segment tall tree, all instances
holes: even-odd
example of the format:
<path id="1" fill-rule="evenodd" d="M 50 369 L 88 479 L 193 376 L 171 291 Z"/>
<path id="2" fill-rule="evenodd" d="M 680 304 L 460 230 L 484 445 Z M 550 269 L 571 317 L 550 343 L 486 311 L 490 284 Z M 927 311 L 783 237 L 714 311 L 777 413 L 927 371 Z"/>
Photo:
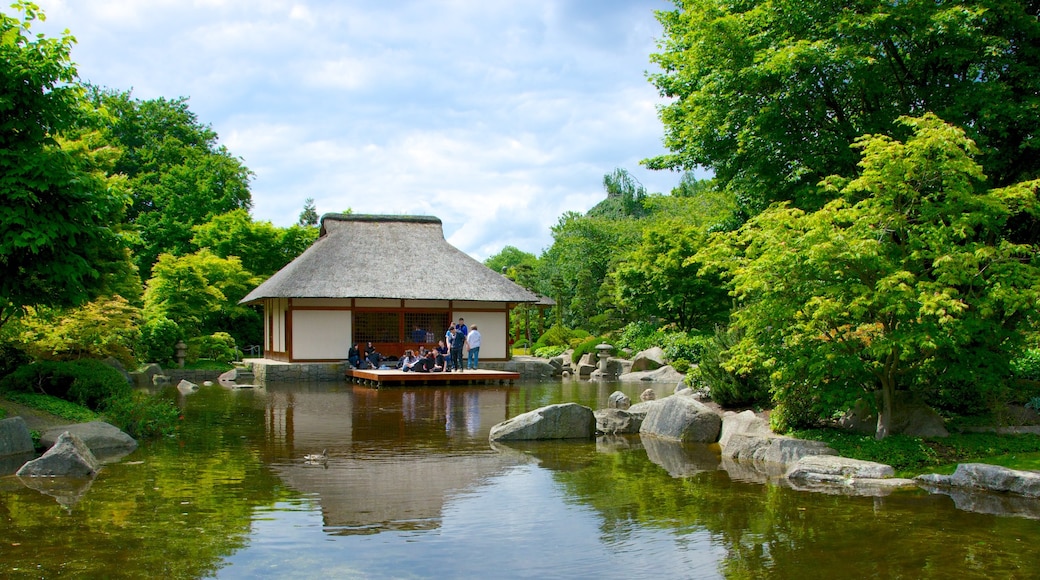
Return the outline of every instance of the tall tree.
<path id="1" fill-rule="evenodd" d="M 96 106 L 108 112 L 112 120 L 107 127 L 108 138 L 123 151 L 116 164 L 115 171 L 128 177 L 134 200 L 127 217 L 139 232 L 140 242 L 135 251 L 138 268 L 147 278 L 160 253 L 186 254 L 192 251 L 191 242 L 194 226 L 202 224 L 215 216 L 237 209 L 249 209 L 252 204 L 249 182 L 252 173 L 218 141 L 218 135 L 209 126 L 203 125 L 189 108 L 186 98 L 142 100 L 134 99 L 129 92 L 107 91 L 92 87 L 91 98 Z"/>
<path id="2" fill-rule="evenodd" d="M 318 233 L 318 228 L 295 225 L 288 228 L 279 228 L 267 221 L 257 222 L 244 210 L 238 209 L 212 218 L 204 224 L 195 226 L 192 244 L 198 249 L 207 249 L 222 258 L 238 257 L 246 270 L 263 277 L 270 276 L 297 257 L 313 243 Z"/>
<path id="3" fill-rule="evenodd" d="M 19 2 L 13 6 L 23 14 L 20 19 L 0 13 L 0 225 L 0 327 L 28 306 L 41 305 L 67 306 L 82 303 L 96 295 L 105 284 L 104 264 L 121 260 L 123 245 L 114 226 L 121 222 L 125 199 L 120 195 L 119 180 L 106 177 L 107 151 L 97 145 L 90 125 L 97 120 L 84 105 L 76 71 L 69 57 L 74 38 L 66 32 L 59 39 L 30 34 L 31 24 L 44 16 L 33 3 Z"/>
<path id="4" fill-rule="evenodd" d="M 297 222 L 299 226 L 317 226 L 318 224 L 319 218 L 313 198 L 306 198 L 303 210 L 300 214 Z"/>
<path id="5" fill-rule="evenodd" d="M 993 186 L 1004 186 L 1040 175 L 1040 66 L 1040 3 L 1015 0 L 974 0 L 959 2 L 859 0 L 796 0 L 731 2 L 720 0 L 675 0 L 676 9 L 657 13 L 664 30 L 659 52 L 651 57 L 663 71 L 649 78 L 670 102 L 661 108 L 669 153 L 644 161 L 650 168 L 689 169 L 711 167 L 721 187 L 736 193 L 749 217 L 774 201 L 792 200 L 798 208 L 816 209 L 828 199 L 817 183 L 830 174 L 852 175 L 858 160 L 848 146 L 864 133 L 907 137 L 893 122 L 902 115 L 918 116 L 930 111 L 965 130 L 981 149 L 980 161 Z"/>
<path id="6" fill-rule="evenodd" d="M 829 178 L 824 185 L 836 199 L 813 213 L 780 203 L 750 220 L 740 231 L 721 237 L 721 263 L 733 276 L 737 306 L 733 320 L 745 332 L 728 362 L 729 370 L 771 369 L 779 416 L 794 419 L 831 414 L 865 392 L 879 395 L 877 438 L 889 435 L 895 392 L 938 381 L 936 370 L 964 379 L 965 388 L 984 391 L 1007 379 L 1009 359 L 1023 340 L 1023 325 L 1036 315 L 1040 293 L 1040 270 L 1034 246 L 1016 243 L 1005 236 L 1007 221 L 1017 214 L 1039 215 L 1040 180 L 986 190 L 975 144 L 963 132 L 930 114 L 901 121 L 913 133 L 905 142 L 875 134 L 856 142 L 863 153 L 859 178 Z"/>

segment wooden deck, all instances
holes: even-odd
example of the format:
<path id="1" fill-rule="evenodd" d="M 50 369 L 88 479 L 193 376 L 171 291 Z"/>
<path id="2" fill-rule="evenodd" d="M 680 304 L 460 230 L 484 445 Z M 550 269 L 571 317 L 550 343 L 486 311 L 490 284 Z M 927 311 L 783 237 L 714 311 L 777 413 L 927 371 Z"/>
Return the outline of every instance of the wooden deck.
<path id="1" fill-rule="evenodd" d="M 346 378 L 353 382 L 370 386 L 381 387 L 385 385 L 449 385 L 494 384 L 511 383 L 520 378 L 519 373 L 514 372 L 485 369 L 470 370 L 462 372 L 444 372 L 428 373 L 406 372 L 398 370 L 368 370 L 350 369 L 346 371 Z"/>

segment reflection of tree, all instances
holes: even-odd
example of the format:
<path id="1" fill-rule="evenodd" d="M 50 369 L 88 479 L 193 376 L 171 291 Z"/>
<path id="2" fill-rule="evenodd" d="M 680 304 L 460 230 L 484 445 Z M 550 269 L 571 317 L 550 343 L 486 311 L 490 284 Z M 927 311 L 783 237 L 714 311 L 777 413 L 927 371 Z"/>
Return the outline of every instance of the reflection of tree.
<path id="1" fill-rule="evenodd" d="M 587 446 L 550 445 L 547 449 L 548 462 L 542 461 L 575 501 L 589 506 L 601 514 L 603 541 L 615 543 L 631 530 L 648 527 L 674 531 L 676 541 L 696 530 L 706 530 L 727 553 L 719 565 L 720 574 L 733 578 L 832 577 L 840 573 L 861 577 L 1010 577 L 1033 573 L 1036 556 L 1022 544 L 1037 539 L 1036 522 L 1019 518 L 995 517 L 957 511 L 947 498 L 913 492 L 878 498 L 838 496 L 800 492 L 783 487 L 731 481 L 724 471 L 703 472 L 692 477 L 673 478 L 638 449 L 590 456 Z M 524 450 L 540 459 L 543 453 L 536 445 Z"/>
<path id="2" fill-rule="evenodd" d="M 51 497 L 25 487 L 12 478 L 0 480 L 0 545 L 4 545 L 0 562 L 0 576 L 9 577 L 18 571 L 30 571 L 33 577 L 138 577 L 193 578 L 215 575 L 224 559 L 246 543 L 254 508 L 281 500 L 287 495 L 277 478 L 270 474 L 255 453 L 249 439 L 263 434 L 263 411 L 248 394 L 204 387 L 186 401 L 184 430 L 178 439 L 147 443 L 121 463 L 104 467 L 89 491 L 70 511 L 63 510 Z M 197 403 L 205 402 L 208 410 L 200 411 Z"/>

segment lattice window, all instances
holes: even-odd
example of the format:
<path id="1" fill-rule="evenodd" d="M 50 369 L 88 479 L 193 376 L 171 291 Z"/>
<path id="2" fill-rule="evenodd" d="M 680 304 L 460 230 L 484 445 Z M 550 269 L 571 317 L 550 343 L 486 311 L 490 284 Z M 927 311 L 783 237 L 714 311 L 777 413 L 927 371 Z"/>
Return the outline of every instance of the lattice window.
<path id="1" fill-rule="evenodd" d="M 443 338 L 448 326 L 448 312 L 437 313 L 421 312 L 405 312 L 404 317 L 404 342 L 425 344 L 429 346 L 435 345 L 439 339 Z"/>
<path id="2" fill-rule="evenodd" d="M 400 312 L 354 312 L 354 342 L 364 344 L 368 342 L 379 343 L 396 343 L 400 341 Z"/>

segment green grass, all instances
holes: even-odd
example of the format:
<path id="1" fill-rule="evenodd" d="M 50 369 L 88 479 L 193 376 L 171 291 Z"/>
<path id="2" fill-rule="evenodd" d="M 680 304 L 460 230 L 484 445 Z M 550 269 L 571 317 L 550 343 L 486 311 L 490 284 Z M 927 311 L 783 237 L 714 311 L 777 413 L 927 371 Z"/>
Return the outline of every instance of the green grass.
<path id="1" fill-rule="evenodd" d="M 74 422 L 87 422 L 96 420 L 98 415 L 87 408 L 57 397 L 35 393 L 13 392 L 8 392 L 3 395 L 9 400 L 62 418 Z"/>
<path id="2" fill-rule="evenodd" d="M 951 473 L 957 464 L 975 462 L 994 464 L 1016 469 L 1040 469 L 1040 436 L 1032 434 L 1012 435 L 1000 435 L 992 433 L 966 433 L 952 434 L 948 437 L 923 439 L 899 435 L 890 436 L 879 442 L 871 436 L 859 435 L 831 429 L 813 429 L 791 433 L 796 437 L 827 442 L 840 456 L 884 463 L 892 466 L 902 478 L 930 472 Z"/>

